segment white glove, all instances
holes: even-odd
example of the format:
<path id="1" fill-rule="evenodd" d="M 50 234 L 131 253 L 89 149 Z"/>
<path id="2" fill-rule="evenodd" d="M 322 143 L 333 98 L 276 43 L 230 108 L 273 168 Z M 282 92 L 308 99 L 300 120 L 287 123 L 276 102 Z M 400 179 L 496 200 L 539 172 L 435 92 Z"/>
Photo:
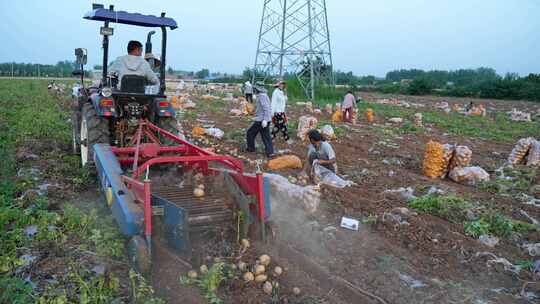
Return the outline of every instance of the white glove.
<path id="1" fill-rule="evenodd" d="M 268 122 L 265 120 L 263 120 L 262 123 L 262 127 L 265 128 L 268 126 Z"/>

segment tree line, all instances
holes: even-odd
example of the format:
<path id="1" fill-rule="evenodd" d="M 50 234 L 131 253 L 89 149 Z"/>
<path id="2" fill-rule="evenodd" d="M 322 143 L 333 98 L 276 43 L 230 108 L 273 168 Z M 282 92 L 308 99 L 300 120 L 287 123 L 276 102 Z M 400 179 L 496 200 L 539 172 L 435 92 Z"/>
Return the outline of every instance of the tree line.
<path id="1" fill-rule="evenodd" d="M 532 74 L 522 77 L 514 73 L 508 73 L 504 76 L 498 75 L 495 69 L 482 67 L 475 69 L 461 69 L 452 71 L 436 70 L 426 71 L 419 69 L 401 69 L 388 72 L 384 78 L 377 78 L 373 76 L 357 76 L 350 72 L 335 71 L 334 76 L 337 85 L 348 85 L 358 90 L 397 94 L 422 95 L 434 94 L 435 95 L 457 97 L 471 97 L 501 99 L 511 99 L 540 101 L 540 74 Z"/>
<path id="2" fill-rule="evenodd" d="M 71 61 L 65 60 L 67 61 L 59 61 L 56 65 L 44 64 L 22 63 L 0 63 L 0 76 L 9 77 L 9 76 L 18 77 L 71 77 L 73 70 L 78 69 L 77 63 Z"/>
<path id="3" fill-rule="evenodd" d="M 490 68 L 480 68 L 476 69 L 463 69 L 452 71 L 442 71 L 438 70 L 426 71 L 416 69 L 404 70 L 399 70 L 388 72 L 385 79 L 386 83 L 381 84 L 379 89 L 389 91 L 393 93 L 404 93 L 414 95 L 420 95 L 435 94 L 444 96 L 489 98 L 498 99 L 519 99 L 536 101 L 540 101 L 540 74 L 529 74 L 528 76 L 522 77 L 514 73 L 508 73 L 504 76 L 497 74 L 495 70 Z"/>

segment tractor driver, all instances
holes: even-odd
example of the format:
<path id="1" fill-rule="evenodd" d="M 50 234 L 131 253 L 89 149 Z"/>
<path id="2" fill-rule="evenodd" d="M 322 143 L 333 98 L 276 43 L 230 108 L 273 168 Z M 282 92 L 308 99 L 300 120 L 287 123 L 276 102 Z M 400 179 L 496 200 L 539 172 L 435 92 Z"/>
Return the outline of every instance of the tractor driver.
<path id="1" fill-rule="evenodd" d="M 110 72 L 116 74 L 118 78 L 119 83 L 118 87 L 120 87 L 121 82 L 124 75 L 133 75 L 144 76 L 148 82 L 155 85 L 159 84 L 159 79 L 152 70 L 150 65 L 142 56 L 142 44 L 138 41 L 133 40 L 129 42 L 127 47 L 128 55 L 122 56 L 117 58 L 111 67 Z"/>

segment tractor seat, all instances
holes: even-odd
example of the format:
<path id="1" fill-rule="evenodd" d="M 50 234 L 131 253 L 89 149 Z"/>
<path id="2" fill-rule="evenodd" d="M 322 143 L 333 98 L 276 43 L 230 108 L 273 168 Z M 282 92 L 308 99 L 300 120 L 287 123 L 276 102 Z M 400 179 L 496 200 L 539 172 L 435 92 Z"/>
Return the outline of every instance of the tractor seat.
<path id="1" fill-rule="evenodd" d="M 146 77 L 137 75 L 123 75 L 121 81 L 121 83 L 120 88 L 121 92 L 130 93 L 139 93 L 144 94 L 145 92 L 145 87 L 147 83 Z"/>

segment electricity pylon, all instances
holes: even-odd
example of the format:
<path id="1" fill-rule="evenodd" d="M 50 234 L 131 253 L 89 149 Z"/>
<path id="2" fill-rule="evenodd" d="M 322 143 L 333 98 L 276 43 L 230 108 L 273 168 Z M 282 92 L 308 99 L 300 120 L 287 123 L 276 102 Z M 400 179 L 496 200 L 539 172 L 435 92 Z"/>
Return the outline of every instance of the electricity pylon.
<path id="1" fill-rule="evenodd" d="M 253 71 L 253 81 L 265 80 L 277 77 L 283 79 L 293 77 L 297 78 L 307 97 L 313 101 L 315 94 L 315 88 L 317 84 L 334 84 L 332 71 L 333 65 L 326 5 L 326 0 L 265 0 L 260 27 L 255 63 Z"/>

